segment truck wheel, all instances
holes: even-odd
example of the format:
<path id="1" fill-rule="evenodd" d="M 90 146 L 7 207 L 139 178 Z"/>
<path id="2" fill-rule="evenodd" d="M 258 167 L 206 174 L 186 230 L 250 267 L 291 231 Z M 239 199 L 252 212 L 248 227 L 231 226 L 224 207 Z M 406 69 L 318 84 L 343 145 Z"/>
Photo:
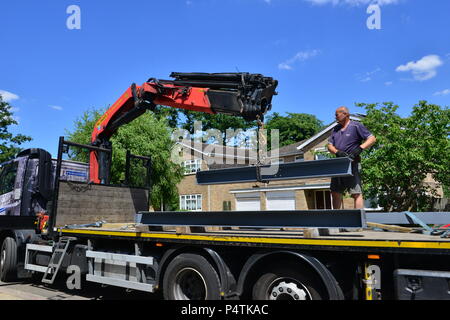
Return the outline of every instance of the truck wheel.
<path id="1" fill-rule="evenodd" d="M 10 237 L 6 237 L 3 242 L 1 247 L 0 256 L 0 281 L 5 282 L 10 282 L 14 281 L 17 277 L 17 245 L 14 239 Z"/>
<path id="2" fill-rule="evenodd" d="M 164 299 L 169 300 L 220 300 L 220 281 L 217 273 L 212 265 L 203 256 L 195 254 L 180 254 L 171 261 L 166 270 L 163 281 L 163 289 Z"/>
<path id="3" fill-rule="evenodd" d="M 253 288 L 252 296 L 253 300 L 323 300 L 325 296 L 323 292 L 322 286 L 316 276 L 311 272 L 304 270 L 299 270 L 298 266 L 296 267 L 274 267 L 274 269 L 269 272 L 262 274 L 257 280 Z"/>

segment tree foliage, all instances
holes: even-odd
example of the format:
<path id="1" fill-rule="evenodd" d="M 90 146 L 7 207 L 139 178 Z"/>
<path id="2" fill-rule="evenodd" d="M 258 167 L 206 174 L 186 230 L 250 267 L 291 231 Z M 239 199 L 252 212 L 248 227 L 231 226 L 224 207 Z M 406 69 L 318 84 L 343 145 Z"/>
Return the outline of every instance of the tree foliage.
<path id="1" fill-rule="evenodd" d="M 450 130 L 450 111 L 447 107 L 443 108 L 437 105 L 429 104 L 425 101 L 420 101 L 413 109 L 409 117 L 403 118 L 396 114 L 398 107 L 392 103 L 374 104 L 366 104 L 362 103 L 357 105 L 366 109 L 367 115 L 363 122 L 377 138 L 378 142 L 372 149 L 363 154 L 363 174 L 365 194 L 365 198 L 378 198 L 378 204 L 387 211 L 424 211 L 431 210 L 434 198 L 438 189 L 432 184 L 424 183 L 431 178 L 440 184 L 446 186 L 450 186 L 450 142 L 449 138 Z"/>
<path id="2" fill-rule="evenodd" d="M 287 116 L 282 116 L 276 112 L 268 117 L 265 127 L 268 131 L 268 141 L 271 141 L 270 132 L 273 129 L 278 129 L 280 137 L 280 147 L 288 145 L 308 139 L 320 131 L 323 127 L 322 121 L 318 120 L 315 115 L 300 113 L 287 113 Z"/>
<path id="3" fill-rule="evenodd" d="M 184 122 L 179 123 L 180 127 L 186 130 L 191 134 L 195 134 L 195 125 L 194 127 L 195 122 L 201 122 L 203 131 L 214 129 L 219 130 L 222 134 L 223 144 L 230 145 L 234 145 L 237 143 L 232 141 L 233 137 L 227 135 L 227 129 L 238 130 L 242 130 L 244 131 L 256 127 L 256 121 L 245 121 L 242 117 L 234 116 L 223 114 L 209 114 L 201 112 L 189 111 L 184 110 L 183 113 L 185 119 Z"/>
<path id="4" fill-rule="evenodd" d="M 10 125 L 17 125 L 18 123 L 13 117 L 12 107 L 4 100 L 0 94 L 0 163 L 4 162 L 14 157 L 22 149 L 19 147 L 22 143 L 33 140 L 28 136 L 20 134 L 14 135 L 9 130 Z"/>
<path id="5" fill-rule="evenodd" d="M 151 177 L 152 185 L 150 201 L 151 200 L 152 207 L 159 210 L 163 207 L 177 210 L 179 204 L 178 193 L 176 185 L 180 182 L 183 176 L 183 172 L 182 167 L 171 161 L 170 162 L 172 149 L 174 143 L 171 139 L 171 131 L 165 118 L 158 118 L 149 111 L 130 123 L 121 127 L 112 137 L 113 153 L 111 169 L 111 183 L 118 184 L 124 180 L 125 176 L 125 162 L 127 150 L 136 155 L 150 156 L 152 159 L 152 172 Z M 104 112 L 100 110 L 91 109 L 83 113 L 81 117 L 74 122 L 74 130 L 68 133 L 68 139 L 74 142 L 85 144 L 90 144 L 92 131 L 96 122 Z M 87 153 L 76 153 L 71 154 L 72 159 L 83 161 L 87 161 L 88 157 Z M 142 171 L 137 170 L 132 172 L 132 180 L 137 181 L 142 178 Z"/>

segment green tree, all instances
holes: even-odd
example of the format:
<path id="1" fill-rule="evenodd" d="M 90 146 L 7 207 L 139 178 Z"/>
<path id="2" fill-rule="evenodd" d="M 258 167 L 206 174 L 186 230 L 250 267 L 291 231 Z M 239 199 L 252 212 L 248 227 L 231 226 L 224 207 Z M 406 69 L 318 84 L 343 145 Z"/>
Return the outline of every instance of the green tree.
<path id="1" fill-rule="evenodd" d="M 278 113 L 275 112 L 267 118 L 265 127 L 268 131 L 268 141 L 271 141 L 270 130 L 275 129 L 279 129 L 280 139 L 280 147 L 302 141 L 311 137 L 320 131 L 323 127 L 322 121 L 318 120 L 314 115 L 301 113 L 287 113 L 287 116 L 282 116 Z"/>
<path id="2" fill-rule="evenodd" d="M 427 177 L 431 177 L 437 182 L 445 186 L 450 186 L 450 142 L 449 138 L 450 128 L 450 111 L 447 107 L 443 108 L 437 105 L 429 104 L 425 101 L 420 101 L 413 109 L 409 117 L 403 118 L 396 114 L 398 106 L 390 102 L 381 104 L 368 104 L 362 103 L 357 105 L 366 109 L 367 116 L 364 118 L 363 122 L 377 138 L 378 142 L 372 149 L 363 154 L 363 174 L 365 198 L 377 198 L 379 205 L 387 211 L 426 211 L 431 209 L 437 190 L 433 185 L 423 183 Z"/>
<path id="3" fill-rule="evenodd" d="M 0 163 L 4 162 L 14 157 L 17 153 L 21 151 L 20 145 L 25 142 L 33 140 L 31 137 L 20 134 L 14 135 L 9 130 L 10 125 L 18 125 L 17 121 L 13 118 L 13 114 L 12 109 L 8 102 L 4 101 L 0 94 Z"/>
<path id="4" fill-rule="evenodd" d="M 154 114 L 157 119 L 166 119 L 167 123 L 170 128 L 177 128 L 180 124 L 180 113 L 179 109 L 174 108 L 160 105 L 157 105 L 154 111 Z"/>
<path id="5" fill-rule="evenodd" d="M 174 143 L 171 139 L 171 130 L 168 126 L 165 118 L 158 118 L 149 111 L 130 123 L 121 127 L 111 138 L 113 149 L 113 153 L 111 169 L 111 183 L 117 184 L 124 180 L 125 176 L 125 168 L 126 150 L 130 150 L 132 154 L 147 156 L 151 156 L 152 160 L 152 173 L 151 177 L 152 185 L 150 201 L 153 207 L 159 210 L 163 206 L 175 210 L 179 207 L 178 191 L 176 186 L 181 180 L 183 176 L 183 168 L 170 160 L 172 149 Z M 96 122 L 104 112 L 101 110 L 92 109 L 83 113 L 81 117 L 75 120 L 74 125 L 74 130 L 66 132 L 70 141 L 85 144 L 90 144 L 92 130 Z M 81 161 L 87 161 L 88 157 L 88 153 L 77 153 L 75 149 L 71 154 L 71 158 Z M 139 180 L 139 171 L 135 171 L 132 179 Z"/>

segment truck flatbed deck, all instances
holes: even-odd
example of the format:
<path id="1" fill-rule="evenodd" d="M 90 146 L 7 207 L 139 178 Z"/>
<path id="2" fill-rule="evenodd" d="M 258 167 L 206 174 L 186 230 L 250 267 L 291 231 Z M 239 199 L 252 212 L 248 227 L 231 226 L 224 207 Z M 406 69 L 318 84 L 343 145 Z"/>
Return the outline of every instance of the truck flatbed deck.
<path id="1" fill-rule="evenodd" d="M 305 238 L 302 230 L 288 230 L 270 229 L 258 230 L 233 228 L 229 230 L 212 231 L 206 228 L 205 232 L 180 233 L 174 228 L 164 228 L 165 231 L 149 231 L 143 232 L 132 223 L 118 223 L 116 224 L 106 224 L 99 228 L 79 228 L 73 229 L 61 228 L 57 230 L 63 235 L 82 237 L 93 237 L 121 239 L 132 239 L 140 241 L 169 242 L 216 245 L 228 245 L 233 244 L 243 246 L 276 247 L 294 247 L 312 250 L 346 250 L 366 252 L 411 252 L 437 254 L 435 253 L 450 254 L 450 238 L 443 238 L 436 236 L 415 233 L 387 232 L 368 230 L 348 232 L 330 232 L 330 235 L 313 238 Z"/>

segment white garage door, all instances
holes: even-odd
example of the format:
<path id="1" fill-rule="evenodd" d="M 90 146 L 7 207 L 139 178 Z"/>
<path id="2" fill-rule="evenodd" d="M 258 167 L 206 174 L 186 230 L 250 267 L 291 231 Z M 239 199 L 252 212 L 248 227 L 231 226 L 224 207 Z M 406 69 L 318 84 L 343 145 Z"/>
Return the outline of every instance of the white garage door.
<path id="1" fill-rule="evenodd" d="M 267 210 L 271 211 L 282 210 L 295 210 L 295 192 L 293 191 L 286 191 L 282 192 L 270 192 L 266 193 L 267 201 Z"/>
<path id="2" fill-rule="evenodd" d="M 260 209 L 260 194 L 258 193 L 243 193 L 241 194 L 236 194 L 236 211 L 259 211 Z"/>

